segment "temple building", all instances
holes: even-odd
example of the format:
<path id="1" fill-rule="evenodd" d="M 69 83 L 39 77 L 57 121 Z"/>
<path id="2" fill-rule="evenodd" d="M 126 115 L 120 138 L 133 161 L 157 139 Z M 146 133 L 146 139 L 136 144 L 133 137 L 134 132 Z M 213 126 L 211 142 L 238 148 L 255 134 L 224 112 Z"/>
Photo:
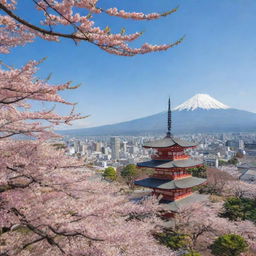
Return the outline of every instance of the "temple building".
<path id="1" fill-rule="evenodd" d="M 168 131 L 165 138 L 158 140 L 149 142 L 143 145 L 144 148 L 151 148 L 155 150 L 155 154 L 151 156 L 152 160 L 144 162 L 138 163 L 137 166 L 143 168 L 153 168 L 154 172 L 153 175 L 145 179 L 135 181 L 135 185 L 150 188 L 152 189 L 152 193 L 157 196 L 161 195 L 162 197 L 160 202 L 164 203 L 164 209 L 168 212 L 173 213 L 178 212 L 180 208 L 194 202 L 205 200 L 205 196 L 201 195 L 197 193 L 193 193 L 192 188 L 204 184 L 207 179 L 198 178 L 192 176 L 188 169 L 201 166 L 204 164 L 200 161 L 196 161 L 190 158 L 186 151 L 197 146 L 195 143 L 186 141 L 173 137 L 171 130 L 171 115 L 170 100 L 169 98 L 168 107 Z"/>

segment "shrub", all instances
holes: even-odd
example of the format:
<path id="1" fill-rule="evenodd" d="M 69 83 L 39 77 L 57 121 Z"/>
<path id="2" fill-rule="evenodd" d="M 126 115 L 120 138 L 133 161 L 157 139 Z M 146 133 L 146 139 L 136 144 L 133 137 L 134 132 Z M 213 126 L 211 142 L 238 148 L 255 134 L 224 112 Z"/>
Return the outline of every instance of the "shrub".
<path id="1" fill-rule="evenodd" d="M 192 174 L 192 176 L 201 178 L 205 178 L 207 177 L 206 168 L 205 166 L 199 166 L 201 167 L 191 168 L 187 170 Z"/>
<path id="2" fill-rule="evenodd" d="M 248 249 L 248 245 L 244 238 L 238 235 L 234 234 L 227 234 L 219 237 L 215 240 L 211 247 L 212 253 L 213 255 L 220 256 L 238 256 L 242 253 L 246 251 Z"/>
<path id="3" fill-rule="evenodd" d="M 243 220 L 248 220 L 252 221 L 256 224 L 256 200 L 251 199 L 247 198 L 239 198 L 231 197 L 233 198 L 228 198 L 224 204 L 224 210 L 220 215 L 221 217 L 225 217 L 232 221 L 240 219 Z"/>
<path id="4" fill-rule="evenodd" d="M 113 181 L 117 179 L 117 175 L 116 171 L 113 167 L 109 167 L 105 169 L 103 175 L 104 178 L 109 180 Z"/>
<path id="5" fill-rule="evenodd" d="M 159 233 L 155 234 L 155 237 L 160 243 L 173 250 L 178 250 L 184 248 L 186 248 L 187 242 L 187 237 L 186 235 L 173 232 L 162 232 L 164 233 Z"/>
<path id="6" fill-rule="evenodd" d="M 128 164 L 128 165 L 124 167 L 121 171 L 121 175 L 124 179 L 129 185 L 133 185 L 134 180 L 138 177 L 139 174 L 138 169 L 136 166 L 137 165 L 132 164 Z"/>

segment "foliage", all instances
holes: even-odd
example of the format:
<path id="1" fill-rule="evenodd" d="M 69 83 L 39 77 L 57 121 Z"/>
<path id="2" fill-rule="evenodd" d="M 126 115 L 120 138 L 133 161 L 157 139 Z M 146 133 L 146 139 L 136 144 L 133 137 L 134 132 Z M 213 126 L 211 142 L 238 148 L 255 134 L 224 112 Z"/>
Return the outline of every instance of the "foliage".
<path id="1" fill-rule="evenodd" d="M 228 164 L 237 165 L 239 161 L 238 161 L 237 157 L 233 157 L 232 159 L 228 160 L 227 164 L 228 162 Z"/>
<path id="2" fill-rule="evenodd" d="M 129 185 L 133 185 L 134 180 L 139 176 L 139 172 L 137 167 L 135 166 L 137 165 L 132 164 L 128 164 L 128 165 L 124 167 L 121 171 L 121 175 Z"/>
<path id="3" fill-rule="evenodd" d="M 227 199 L 223 206 L 224 210 L 221 214 L 220 216 L 225 217 L 233 221 L 238 220 L 249 220 L 255 223 L 256 223 L 256 199 L 244 198 L 239 198 L 233 197 Z"/>
<path id="4" fill-rule="evenodd" d="M 117 174 L 116 170 L 112 167 L 109 167 L 105 169 L 103 175 L 104 178 L 108 179 L 113 181 L 117 179 Z"/>
<path id="5" fill-rule="evenodd" d="M 204 166 L 199 166 L 201 167 L 197 167 L 188 169 L 188 171 L 193 175 L 191 176 L 202 178 L 207 178 L 207 176 L 206 167 Z"/>
<path id="6" fill-rule="evenodd" d="M 224 166 L 228 165 L 228 161 L 222 160 L 220 158 L 219 162 L 219 166 Z"/>
<path id="7" fill-rule="evenodd" d="M 246 251 L 248 248 L 248 244 L 245 240 L 244 238 L 239 235 L 233 234 L 226 234 L 217 238 L 212 245 L 211 248 L 212 253 L 217 256 L 238 256 L 242 253 Z"/>
<path id="8" fill-rule="evenodd" d="M 219 164 L 220 166 L 233 165 L 237 165 L 239 161 L 238 160 L 239 156 L 240 158 L 240 153 L 237 157 L 237 155 L 229 160 L 227 161 L 223 160 L 219 160 Z"/>
<path id="9" fill-rule="evenodd" d="M 61 143 L 55 143 L 51 145 L 57 149 L 66 149 L 67 147 L 65 144 Z"/>
<path id="10" fill-rule="evenodd" d="M 175 233 L 176 232 L 165 231 L 167 232 L 159 233 L 155 234 L 155 237 L 160 243 L 173 250 L 177 250 L 181 249 L 186 248 L 187 244 L 187 236 L 183 234 Z"/>

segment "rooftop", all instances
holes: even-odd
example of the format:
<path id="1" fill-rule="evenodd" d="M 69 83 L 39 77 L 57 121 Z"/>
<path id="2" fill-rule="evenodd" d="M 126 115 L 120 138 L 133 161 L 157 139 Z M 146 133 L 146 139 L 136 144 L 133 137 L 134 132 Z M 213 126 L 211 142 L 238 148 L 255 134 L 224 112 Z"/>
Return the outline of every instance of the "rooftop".
<path id="1" fill-rule="evenodd" d="M 197 161 L 192 159 L 187 159 L 185 160 L 173 160 L 175 161 L 169 160 L 152 160 L 144 162 L 138 163 L 137 165 L 138 167 L 153 168 L 164 168 L 162 169 L 178 167 L 182 168 L 187 167 L 193 167 L 199 165 L 203 164 L 202 163 L 201 161 Z"/>
<path id="2" fill-rule="evenodd" d="M 200 185 L 206 182 L 206 179 L 199 178 L 195 177 L 186 177 L 188 178 L 184 178 L 175 180 L 168 180 L 153 178 L 148 178 L 140 180 L 135 181 L 134 184 L 137 185 L 145 187 L 162 189 L 166 189 L 166 190 L 179 188 L 183 189 L 184 188 L 188 188 Z"/>
<path id="3" fill-rule="evenodd" d="M 202 202 L 207 200 L 208 196 L 209 195 L 194 193 L 189 196 L 175 201 L 162 201 L 162 208 L 166 211 L 168 211 L 179 212 L 182 208 L 187 207 L 192 204 Z"/>
<path id="4" fill-rule="evenodd" d="M 171 147 L 175 145 L 179 145 L 179 146 L 187 148 L 189 147 L 193 147 L 197 146 L 197 144 L 193 142 L 190 142 L 182 140 L 177 138 L 171 137 L 166 136 L 165 138 L 158 140 L 148 142 L 143 145 L 143 147 L 148 148 L 166 148 Z"/>

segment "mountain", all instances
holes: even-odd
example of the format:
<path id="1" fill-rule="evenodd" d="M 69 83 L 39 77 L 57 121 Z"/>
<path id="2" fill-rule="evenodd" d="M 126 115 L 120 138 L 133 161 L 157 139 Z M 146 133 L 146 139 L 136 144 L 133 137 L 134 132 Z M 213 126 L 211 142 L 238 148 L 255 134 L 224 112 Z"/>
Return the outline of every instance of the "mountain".
<path id="1" fill-rule="evenodd" d="M 198 94 L 173 109 L 172 114 L 172 130 L 174 134 L 194 133 L 225 132 L 247 132 L 256 130 L 256 113 L 235 109 L 224 104 L 206 94 Z M 162 112 L 157 114 L 125 122 L 115 124 L 89 128 L 79 129 L 60 131 L 61 134 L 82 136 L 113 135 L 139 135 L 158 134 L 165 133 L 167 129 L 167 112 Z"/>
<path id="2" fill-rule="evenodd" d="M 190 110 L 192 111 L 198 109 L 203 109 L 207 110 L 216 109 L 229 109 L 230 107 L 222 103 L 217 100 L 206 94 L 197 94 L 182 104 L 173 109 L 176 110 L 180 111 L 185 110 L 189 111 Z"/>

